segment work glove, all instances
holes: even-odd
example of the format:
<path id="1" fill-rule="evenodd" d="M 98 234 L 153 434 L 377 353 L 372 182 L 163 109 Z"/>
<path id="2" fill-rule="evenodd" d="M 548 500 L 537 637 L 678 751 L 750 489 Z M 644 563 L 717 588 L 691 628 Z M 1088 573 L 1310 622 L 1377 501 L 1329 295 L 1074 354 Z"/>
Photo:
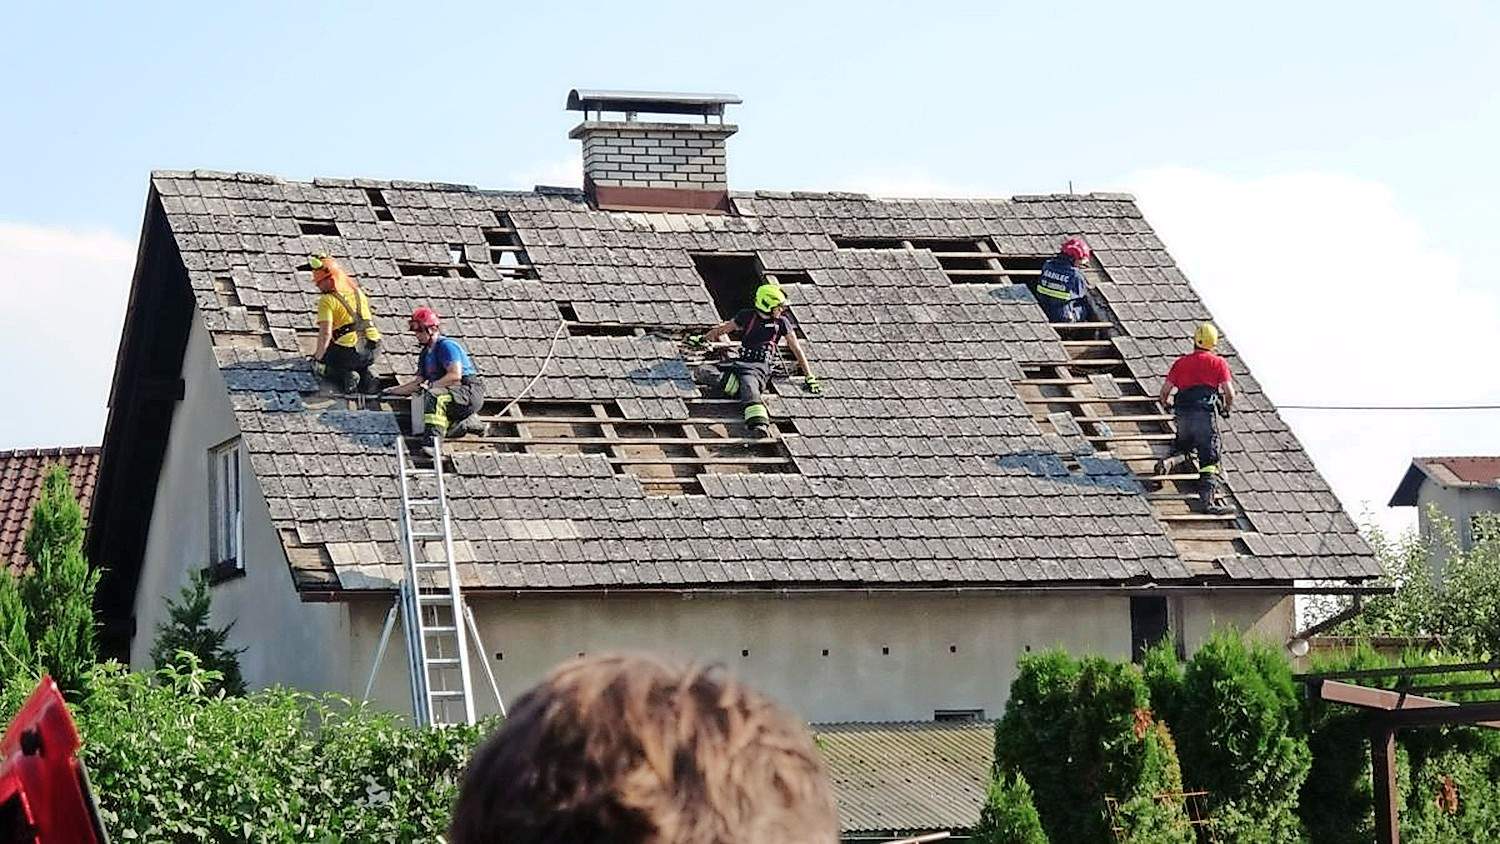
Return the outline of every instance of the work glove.
<path id="1" fill-rule="evenodd" d="M 805 388 L 812 394 L 821 394 L 823 389 L 821 381 L 816 375 L 808 375 L 805 379 L 804 384 Z"/>
<path id="2" fill-rule="evenodd" d="M 689 348 L 698 349 L 707 347 L 707 342 L 702 334 L 691 334 L 686 337 L 685 342 Z"/>
<path id="3" fill-rule="evenodd" d="M 316 358 L 310 358 L 311 366 L 313 374 L 321 379 L 327 376 L 327 367 L 324 361 Z"/>

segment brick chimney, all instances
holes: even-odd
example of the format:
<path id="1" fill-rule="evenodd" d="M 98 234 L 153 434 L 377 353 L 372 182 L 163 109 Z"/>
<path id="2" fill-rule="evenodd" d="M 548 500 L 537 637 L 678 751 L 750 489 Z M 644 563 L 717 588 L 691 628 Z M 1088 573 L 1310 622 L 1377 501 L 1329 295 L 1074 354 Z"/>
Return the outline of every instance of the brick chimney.
<path id="1" fill-rule="evenodd" d="M 728 213 L 730 209 L 727 186 L 725 141 L 738 130 L 736 125 L 723 123 L 724 106 L 742 102 L 735 95 L 583 90 L 570 91 L 567 109 L 584 112 L 584 120 L 568 134 L 583 143 L 584 189 L 598 209 L 703 213 Z M 702 122 L 641 121 L 638 114 L 701 115 Z M 621 119 L 604 120 L 604 112 L 620 113 Z"/>

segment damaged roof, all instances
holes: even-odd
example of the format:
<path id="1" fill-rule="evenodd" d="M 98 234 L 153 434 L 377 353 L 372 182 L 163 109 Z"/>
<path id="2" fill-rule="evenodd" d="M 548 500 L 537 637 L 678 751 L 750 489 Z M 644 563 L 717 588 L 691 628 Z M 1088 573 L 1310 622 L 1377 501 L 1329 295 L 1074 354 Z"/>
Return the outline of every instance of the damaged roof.
<path id="1" fill-rule="evenodd" d="M 454 185 L 356 180 L 287 181 L 263 175 L 198 171 L 154 173 L 145 241 L 137 277 L 131 310 L 148 306 L 151 286 L 178 284 L 211 336 L 252 466 L 302 591 L 321 594 L 394 588 L 402 560 L 395 540 L 394 413 L 323 396 L 306 363 L 315 293 L 304 267 L 309 253 L 332 252 L 369 292 L 387 344 L 376 373 L 406 376 L 415 362 L 403 319 L 417 304 L 434 306 L 473 355 L 493 401 L 515 397 L 552 356 L 526 400 L 544 408 L 595 408 L 619 421 L 681 420 L 698 413 L 710 395 L 695 382 L 679 337 L 720 321 L 693 256 L 743 254 L 783 280 L 825 393 L 812 397 L 785 381 L 768 400 L 773 417 L 785 421 L 774 472 L 703 466 L 687 494 L 663 494 L 616 449 L 471 448 L 453 455 L 448 484 L 465 587 L 513 590 L 1189 583 L 1288 584 L 1297 579 L 1361 579 L 1379 574 L 1371 551 L 1231 344 L 1223 345 L 1241 393 L 1223 439 L 1225 478 L 1240 511 L 1219 552 L 1193 557 L 1147 498 L 1130 463 L 1096 435 L 1036 414 L 1021 395 L 1039 362 L 1067 362 L 1068 349 L 1023 287 L 944 271 L 942 243 L 963 242 L 1029 262 L 1054 253 L 1062 237 L 1081 233 L 1093 247 L 1092 290 L 1113 316 L 1126 379 L 1150 395 L 1206 310 L 1130 197 L 1117 194 L 1026 196 L 1000 200 L 884 200 L 848 193 L 734 193 L 731 215 L 600 212 L 574 191 L 499 192 Z M 133 395 L 171 395 L 173 386 L 139 387 L 175 375 L 122 362 L 115 381 L 110 438 L 125 438 Z M 145 355 L 146 329 L 128 324 L 121 359 Z M 142 410 L 140 432 L 164 423 Z M 151 473 L 149 459 L 119 473 Z M 641 328 L 631 337 L 602 330 Z"/>

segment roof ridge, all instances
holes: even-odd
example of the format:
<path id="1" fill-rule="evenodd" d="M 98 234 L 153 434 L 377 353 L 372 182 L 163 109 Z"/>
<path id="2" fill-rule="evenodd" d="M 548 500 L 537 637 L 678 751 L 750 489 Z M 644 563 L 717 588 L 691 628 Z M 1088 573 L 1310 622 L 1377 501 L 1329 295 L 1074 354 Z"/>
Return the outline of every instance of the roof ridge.
<path id="1" fill-rule="evenodd" d="M 101 450 L 101 446 L 57 446 L 53 447 L 42 447 L 23 449 L 0 450 L 0 459 L 6 459 L 20 457 L 36 457 L 84 455 L 98 455 Z"/>

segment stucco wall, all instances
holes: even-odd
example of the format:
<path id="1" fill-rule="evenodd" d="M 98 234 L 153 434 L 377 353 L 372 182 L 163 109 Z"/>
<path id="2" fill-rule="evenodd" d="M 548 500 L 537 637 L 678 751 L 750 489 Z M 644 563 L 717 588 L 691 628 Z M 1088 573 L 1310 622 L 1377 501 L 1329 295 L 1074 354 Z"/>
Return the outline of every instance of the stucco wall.
<path id="1" fill-rule="evenodd" d="M 1484 512 L 1500 513 L 1500 490 L 1484 489 L 1461 489 L 1445 487 L 1430 480 L 1424 480 L 1419 488 L 1417 499 L 1420 531 L 1423 536 L 1432 537 L 1432 530 L 1429 509 L 1434 507 L 1452 523 L 1460 548 L 1467 549 L 1472 546 L 1473 540 L 1470 521 L 1473 515 Z M 1441 549 L 1434 559 L 1438 567 L 1437 575 L 1441 576 L 1442 553 Z"/>
<path id="2" fill-rule="evenodd" d="M 814 595 L 650 596 L 527 598 L 470 597 L 489 657 L 508 703 L 554 665 L 581 652 L 643 649 L 723 664 L 813 721 L 932 719 L 936 709 L 983 709 L 987 718 L 1001 715 L 1019 656 L 1059 644 L 1074 652 L 1128 659 L 1130 643 L 1129 599 L 1122 595 L 1033 596 L 843 593 Z M 1228 596 L 1184 599 L 1173 606 L 1189 646 L 1194 648 L 1216 623 L 1285 637 L 1291 634 L 1289 598 Z M 377 679 L 375 698 L 394 711 L 410 711 L 399 624 Z M 353 607 L 355 677 L 364 679 L 384 617 L 385 605 L 360 604 Z M 481 708 L 494 708 L 478 667 L 474 676 Z"/>
<path id="3" fill-rule="evenodd" d="M 281 683 L 308 690 L 347 690 L 351 685 L 348 673 L 348 610 L 343 604 L 302 604 L 294 590 L 286 557 L 272 528 L 268 509 L 247 457 L 242 457 L 244 576 L 213 586 L 214 624 L 236 621 L 230 644 L 248 649 L 239 657 L 243 674 L 252 687 Z M 207 461 L 208 450 L 239 434 L 226 388 L 197 312 L 181 368 L 186 390 L 174 413 L 168 446 L 160 475 L 134 608 L 136 626 L 130 650 L 132 668 L 151 668 L 149 652 L 158 626 L 167 619 L 164 596 L 174 596 L 188 581 L 188 571 L 204 567 L 209 557 L 210 500 Z"/>

